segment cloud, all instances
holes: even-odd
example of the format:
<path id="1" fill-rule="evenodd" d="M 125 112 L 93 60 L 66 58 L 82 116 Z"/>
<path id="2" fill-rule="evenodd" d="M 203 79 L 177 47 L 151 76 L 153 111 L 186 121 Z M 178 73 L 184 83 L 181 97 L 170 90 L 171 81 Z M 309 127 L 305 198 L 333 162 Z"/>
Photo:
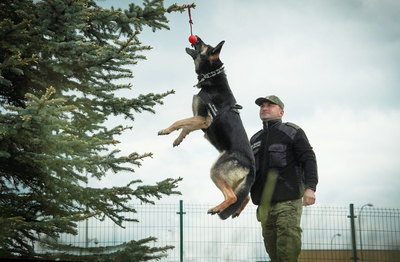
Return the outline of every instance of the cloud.
<path id="1" fill-rule="evenodd" d="M 222 40 L 226 40 L 221 54 L 232 90 L 242 107 L 241 116 L 249 137 L 262 127 L 254 101 L 256 97 L 277 94 L 285 104 L 284 121 L 294 122 L 304 129 L 317 155 L 320 178 L 317 194 L 317 205 L 347 205 L 351 202 L 361 206 L 369 202 L 382 207 L 400 207 L 399 181 L 398 176 L 400 165 L 398 161 L 400 140 L 397 134 L 400 129 L 400 107 L 398 101 L 400 97 L 400 44 L 400 20 L 398 16 L 400 5 L 398 1 L 357 0 L 345 1 L 212 1 L 202 0 L 192 12 L 194 34 L 198 34 L 204 41 L 214 46 Z M 184 177 L 179 189 L 183 196 L 165 198 L 167 202 L 183 199 L 191 203 L 219 204 L 222 200 L 222 195 L 209 178 L 209 170 L 219 154 L 204 138 L 201 131 L 190 134 L 179 147 L 173 148 L 172 143 L 179 133 L 175 132 L 168 136 L 157 136 L 158 131 L 167 127 L 177 120 L 190 117 L 192 96 L 199 91 L 192 86 L 197 82 L 192 59 L 183 50 L 191 44 L 187 41 L 190 34 L 187 12 L 168 15 L 171 30 L 153 33 L 148 29 L 140 35 L 142 43 L 152 45 L 154 49 L 145 53 L 148 59 L 139 63 L 134 69 L 133 90 L 124 96 L 133 97 L 141 93 L 162 92 L 173 89 L 177 93 L 166 98 L 163 106 L 155 106 L 156 114 L 143 113 L 137 115 L 135 121 L 121 123 L 135 127 L 124 134 L 118 147 L 124 152 L 154 152 L 154 158 L 143 161 L 143 166 L 132 175 L 112 175 L 104 181 L 104 185 L 140 178 L 146 183 L 163 180 L 168 177 Z M 118 1 L 118 6 L 127 7 L 129 2 Z M 165 0 L 165 6 L 171 5 L 175 1 Z"/>
<path id="2" fill-rule="evenodd" d="M 392 119 L 400 119 L 400 110 L 394 110 L 389 112 L 371 109 L 364 111 L 356 111 L 351 108 L 338 108 L 333 107 L 325 109 L 318 109 L 313 117 L 304 123 L 309 138 L 313 143 L 319 167 L 320 182 L 318 188 L 320 199 L 319 203 L 325 205 L 339 204 L 343 205 L 352 201 L 362 203 L 373 203 L 377 206 L 398 206 L 399 196 L 393 194 L 400 185 L 400 183 L 396 178 L 400 165 L 396 158 L 399 152 L 400 137 L 393 130 L 400 127 L 400 122 L 393 123 Z"/>

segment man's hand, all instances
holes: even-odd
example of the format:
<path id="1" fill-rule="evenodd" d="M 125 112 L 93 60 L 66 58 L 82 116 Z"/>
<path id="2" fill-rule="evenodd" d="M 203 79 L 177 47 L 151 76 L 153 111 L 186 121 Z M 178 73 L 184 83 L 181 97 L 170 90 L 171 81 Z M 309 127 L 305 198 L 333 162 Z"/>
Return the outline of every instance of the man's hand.
<path id="1" fill-rule="evenodd" d="M 312 205 L 315 203 L 316 199 L 314 191 L 311 189 L 306 189 L 306 190 L 303 197 L 303 206 L 307 206 Z"/>

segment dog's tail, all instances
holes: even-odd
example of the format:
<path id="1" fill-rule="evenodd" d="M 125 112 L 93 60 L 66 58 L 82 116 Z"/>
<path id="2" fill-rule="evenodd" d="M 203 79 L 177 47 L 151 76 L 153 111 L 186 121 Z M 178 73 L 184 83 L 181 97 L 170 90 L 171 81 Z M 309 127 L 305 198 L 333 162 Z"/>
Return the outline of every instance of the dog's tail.
<path id="1" fill-rule="evenodd" d="M 218 214 L 221 219 L 224 220 L 231 216 L 233 214 L 240 209 L 243 204 L 246 200 L 249 194 L 251 187 L 252 186 L 255 179 L 255 173 L 254 168 L 250 168 L 250 170 L 245 180 L 235 193 L 237 198 L 237 201 L 229 206 Z"/>

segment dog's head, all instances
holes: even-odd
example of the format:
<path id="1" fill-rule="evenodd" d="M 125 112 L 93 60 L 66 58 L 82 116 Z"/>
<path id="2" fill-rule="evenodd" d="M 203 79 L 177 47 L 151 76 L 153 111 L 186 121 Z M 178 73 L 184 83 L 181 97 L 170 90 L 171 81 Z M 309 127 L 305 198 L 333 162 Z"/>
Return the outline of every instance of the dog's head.
<path id="1" fill-rule="evenodd" d="M 219 58 L 220 53 L 223 45 L 225 41 L 222 41 L 215 47 L 208 45 L 203 42 L 200 37 L 196 36 L 198 41 L 193 45 L 195 49 L 186 48 L 186 52 L 192 57 L 195 63 L 196 73 L 201 74 L 205 74 L 209 72 L 213 71 L 221 67 L 223 64 Z"/>

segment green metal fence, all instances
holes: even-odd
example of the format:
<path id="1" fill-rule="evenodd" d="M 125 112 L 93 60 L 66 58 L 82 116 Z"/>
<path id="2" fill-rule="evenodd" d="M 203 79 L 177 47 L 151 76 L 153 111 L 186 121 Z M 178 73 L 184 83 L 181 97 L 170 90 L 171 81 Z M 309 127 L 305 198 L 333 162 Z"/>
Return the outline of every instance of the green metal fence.
<path id="1" fill-rule="evenodd" d="M 269 257 L 265 251 L 261 234 L 261 228 L 255 217 L 256 207 L 250 204 L 246 208 L 238 218 L 221 221 L 218 216 L 209 216 L 206 211 L 212 206 L 195 204 L 187 204 L 182 202 L 171 204 L 161 204 L 151 205 L 138 203 L 134 204 L 137 214 L 125 214 L 125 216 L 137 218 L 140 222 L 125 224 L 125 229 L 116 226 L 110 221 L 101 221 L 94 219 L 78 224 L 79 232 L 77 236 L 66 235 L 61 237 L 60 241 L 65 244 L 72 244 L 76 246 L 89 247 L 117 245 L 132 240 L 137 240 L 153 236 L 159 239 L 153 246 L 161 246 L 172 245 L 176 248 L 167 252 L 167 257 L 163 258 L 163 262 L 180 261 L 190 262 L 199 261 L 215 262 L 226 261 L 269 261 Z M 393 261 L 400 262 L 400 209 L 379 208 L 370 206 L 356 207 L 330 207 L 314 206 L 304 207 L 302 219 L 302 251 L 299 261 L 351 261 L 380 262 Z"/>

